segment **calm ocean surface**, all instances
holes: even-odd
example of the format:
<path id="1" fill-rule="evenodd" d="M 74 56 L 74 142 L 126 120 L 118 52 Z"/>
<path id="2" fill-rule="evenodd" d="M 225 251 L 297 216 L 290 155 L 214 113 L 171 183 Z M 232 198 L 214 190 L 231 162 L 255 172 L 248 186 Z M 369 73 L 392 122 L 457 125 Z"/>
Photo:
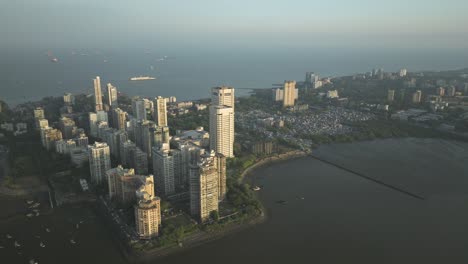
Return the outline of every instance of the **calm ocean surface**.
<path id="1" fill-rule="evenodd" d="M 422 196 L 424 200 L 417 199 L 361 178 L 340 169 L 310 158 L 305 158 L 279 163 L 256 170 L 250 179 L 263 189 L 258 193 L 267 210 L 269 218 L 265 223 L 164 259 L 147 262 L 166 264 L 192 263 L 271 263 L 275 264 L 292 263 L 357 263 L 361 264 L 468 263 L 468 174 L 468 143 L 428 139 L 391 139 L 359 143 L 323 146 L 314 153 L 319 157 Z M 32 257 L 42 263 L 125 263 L 104 224 L 88 208 L 61 208 L 51 216 L 41 216 L 29 219 L 22 215 L 0 226 L 0 252 L 1 263 L 26 263 Z M 12 212 L 19 205 L 12 201 L 0 200 L 3 211 Z M 14 249 L 13 241 L 5 238 L 5 233 L 11 233 L 22 245 L 22 249 Z M 72 237 L 78 242 L 74 246 L 68 242 Z M 46 248 L 39 248 L 40 240 L 47 244 Z M 84 220 L 77 231 L 74 224 Z M 288 201 L 285 205 L 279 204 L 278 200 Z M 51 233 L 44 232 L 46 227 L 52 229 Z"/>
<path id="2" fill-rule="evenodd" d="M 26 51 L 19 50 L 13 51 L 0 50 L 0 97 L 11 104 L 38 99 L 49 95 L 59 96 L 66 92 L 80 93 L 91 92 L 93 77 L 100 75 L 104 85 L 110 81 L 123 92 L 130 95 L 157 96 L 175 96 L 180 100 L 198 99 L 208 97 L 210 87 L 226 84 L 239 88 L 270 88 L 272 84 L 281 82 L 286 79 L 303 80 L 306 71 L 313 71 L 323 76 L 336 76 L 369 71 L 373 68 L 383 68 L 388 71 L 395 71 L 404 66 L 411 71 L 428 70 L 444 70 L 468 67 L 468 52 L 461 50 L 442 51 L 432 50 L 393 50 L 361 49 L 310 49 L 294 50 L 285 48 L 276 50 L 246 49 L 242 50 L 232 49 L 218 49 L 208 50 L 187 49 L 170 52 L 137 49 L 133 50 L 69 50 L 53 51 L 53 55 L 59 59 L 58 63 L 50 63 L 46 50 Z M 149 75 L 159 78 L 155 81 L 129 82 L 128 78 L 140 75 Z M 237 95 L 243 95 L 249 91 L 239 89 Z M 165 56 L 169 57 L 165 60 L 159 60 Z"/>

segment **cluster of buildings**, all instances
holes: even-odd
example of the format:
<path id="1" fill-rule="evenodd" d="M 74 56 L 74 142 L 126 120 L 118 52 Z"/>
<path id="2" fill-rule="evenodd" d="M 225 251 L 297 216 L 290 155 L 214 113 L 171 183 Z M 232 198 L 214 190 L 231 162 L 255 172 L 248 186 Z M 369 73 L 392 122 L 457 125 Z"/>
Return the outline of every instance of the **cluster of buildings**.
<path id="1" fill-rule="evenodd" d="M 231 87 L 216 87 L 211 89 L 211 104 L 209 108 L 210 132 L 204 131 L 202 126 L 190 131 L 179 131 L 172 137 L 169 132 L 168 121 L 168 102 L 176 103 L 175 99 L 158 97 L 153 100 L 138 98 L 132 99 L 132 114 L 128 113 L 119 108 L 117 88 L 108 83 L 106 96 L 102 96 L 101 79 L 97 76 L 94 80 L 94 112 L 89 113 L 89 133 L 96 141 L 90 145 L 84 129 L 78 128 L 72 118 L 65 116 L 61 117 L 56 128 L 49 127 L 48 121 L 44 117 L 44 109 L 37 108 L 34 112 L 37 127 L 40 131 L 43 146 L 47 149 L 71 156 L 71 160 L 78 165 L 89 163 L 91 182 L 94 185 L 106 184 L 109 189 L 109 198 L 124 206 L 133 205 L 135 213 L 136 231 L 140 238 L 147 239 L 158 236 L 161 223 L 161 199 L 173 200 L 182 199 L 190 199 L 190 214 L 202 223 L 209 221 L 212 214 L 218 211 L 218 205 L 226 195 L 226 158 L 234 156 L 233 148 L 234 142 L 234 116 L 235 90 Z M 64 94 L 64 103 L 72 105 L 75 101 L 72 94 Z M 120 165 L 112 169 L 111 159 Z"/>

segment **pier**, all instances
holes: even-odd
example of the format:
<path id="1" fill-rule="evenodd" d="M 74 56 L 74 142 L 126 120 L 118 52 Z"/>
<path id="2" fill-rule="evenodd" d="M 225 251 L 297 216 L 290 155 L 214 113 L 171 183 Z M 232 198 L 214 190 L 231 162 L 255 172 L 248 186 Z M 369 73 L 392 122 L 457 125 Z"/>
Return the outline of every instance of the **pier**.
<path id="1" fill-rule="evenodd" d="M 424 200 L 425 200 L 425 198 L 421 196 L 405 190 L 399 187 L 386 183 L 382 181 L 365 175 L 361 173 L 345 167 L 341 165 L 326 160 L 310 154 L 309 157 L 327 164 L 345 171 L 362 178 L 380 185 L 403 194 L 417 199 Z"/>

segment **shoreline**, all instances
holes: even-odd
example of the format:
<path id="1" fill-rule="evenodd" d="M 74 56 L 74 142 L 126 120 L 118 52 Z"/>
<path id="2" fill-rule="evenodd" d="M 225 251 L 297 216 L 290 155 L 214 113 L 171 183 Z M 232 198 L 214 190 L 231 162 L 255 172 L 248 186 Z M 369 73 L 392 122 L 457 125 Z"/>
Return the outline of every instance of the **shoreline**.
<path id="1" fill-rule="evenodd" d="M 304 157 L 308 156 L 310 153 L 300 150 L 292 150 L 285 153 L 274 156 L 263 158 L 256 162 L 252 165 L 247 168 L 241 173 L 239 177 L 239 182 L 243 182 L 248 174 L 252 172 L 256 169 L 266 165 L 272 164 L 278 162 Z"/>
<path id="2" fill-rule="evenodd" d="M 120 248 L 125 250 L 124 254 L 127 260 L 133 263 L 138 263 L 151 260 L 162 259 L 170 256 L 176 253 L 191 249 L 224 238 L 231 234 L 234 234 L 263 223 L 268 220 L 267 212 L 261 203 L 262 209 L 259 215 L 240 223 L 230 223 L 218 230 L 212 231 L 199 231 L 186 237 L 182 242 L 183 246 L 176 244 L 162 248 L 158 248 L 146 251 L 139 252 L 129 248 L 127 245 L 121 244 Z M 292 150 L 285 153 L 260 159 L 252 165 L 244 170 L 240 175 L 239 181 L 243 182 L 250 173 L 259 168 L 274 163 L 307 156 L 310 153 L 300 150 Z"/>

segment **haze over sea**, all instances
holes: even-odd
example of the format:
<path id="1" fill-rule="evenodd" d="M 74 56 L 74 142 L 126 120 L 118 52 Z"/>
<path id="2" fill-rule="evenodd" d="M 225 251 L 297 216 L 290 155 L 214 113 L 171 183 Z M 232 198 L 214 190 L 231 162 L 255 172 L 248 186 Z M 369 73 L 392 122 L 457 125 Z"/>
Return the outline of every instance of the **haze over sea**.
<path id="1" fill-rule="evenodd" d="M 468 53 L 465 49 L 409 48 L 396 48 L 368 47 L 354 48 L 332 47 L 295 48 L 285 47 L 264 48 L 241 46 L 204 48 L 199 45 L 160 49 L 139 46 L 134 48 L 122 48 L 80 49 L 66 48 L 50 50 L 53 56 L 59 59 L 59 63 L 53 63 L 47 55 L 48 49 L 15 49 L 11 48 L 0 51 L 0 98 L 13 105 L 21 102 L 37 100 L 45 96 L 59 96 L 66 92 L 79 93 L 91 93 L 93 77 L 100 75 L 104 85 L 109 82 L 117 86 L 120 91 L 129 95 L 153 96 L 175 96 L 180 100 L 188 100 L 208 97 L 208 89 L 213 86 L 228 85 L 238 88 L 269 88 L 275 83 L 280 83 L 287 79 L 302 81 L 306 71 L 313 71 L 322 76 L 338 76 L 370 71 L 373 68 L 382 68 L 386 71 L 396 71 L 404 66 L 410 71 L 435 70 L 447 70 L 468 67 Z M 129 82 L 128 78 L 140 75 L 147 75 L 157 77 L 156 81 Z M 245 95 L 249 90 L 238 89 L 237 95 Z"/>

